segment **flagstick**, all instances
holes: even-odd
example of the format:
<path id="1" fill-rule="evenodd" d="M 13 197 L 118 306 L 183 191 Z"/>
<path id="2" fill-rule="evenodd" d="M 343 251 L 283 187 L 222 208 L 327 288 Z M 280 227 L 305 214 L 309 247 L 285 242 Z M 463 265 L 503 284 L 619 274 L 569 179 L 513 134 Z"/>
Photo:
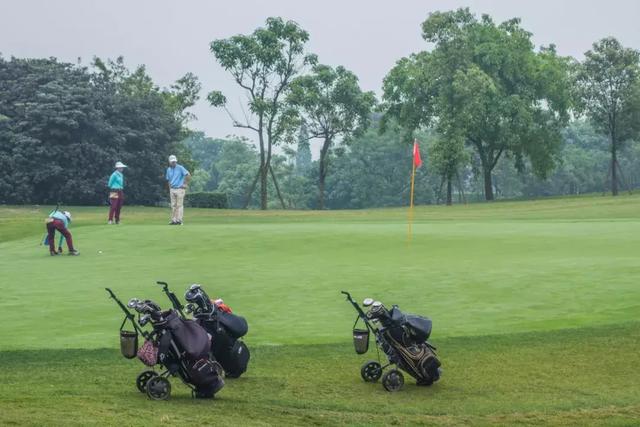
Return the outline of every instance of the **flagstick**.
<path id="1" fill-rule="evenodd" d="M 407 243 L 409 244 L 412 239 L 412 226 L 413 218 L 414 196 L 414 187 L 415 179 L 416 165 L 414 160 L 413 163 L 411 180 L 410 199 L 410 203 L 408 219 L 408 230 Z"/>

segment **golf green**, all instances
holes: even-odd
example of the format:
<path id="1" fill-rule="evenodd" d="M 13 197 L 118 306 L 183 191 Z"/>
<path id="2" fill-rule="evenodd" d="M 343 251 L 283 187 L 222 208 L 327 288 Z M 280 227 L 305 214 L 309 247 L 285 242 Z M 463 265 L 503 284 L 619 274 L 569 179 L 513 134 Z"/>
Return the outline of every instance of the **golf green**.
<path id="1" fill-rule="evenodd" d="M 84 415 L 66 421 L 99 423 L 107 406 L 100 402 L 114 400 L 125 413 L 137 405 L 150 414 L 164 403 L 149 402 L 130 386 L 141 364 L 117 358 L 117 331 L 123 316 L 103 288 L 110 287 L 121 299 L 150 298 L 164 306 L 170 305 L 155 280 L 165 280 L 180 297 L 191 283 L 201 283 L 211 296 L 220 297 L 251 324 L 246 340 L 255 355 L 245 378 L 228 382 L 218 401 L 232 395 L 235 403 L 222 403 L 221 418 L 231 420 L 234 412 L 246 413 L 238 424 L 444 424 L 579 423 L 628 424 L 640 416 L 639 355 L 640 269 L 640 197 L 589 197 L 446 207 L 417 207 L 411 242 L 407 238 L 406 209 L 329 212 L 248 212 L 187 209 L 185 226 L 167 226 L 165 209 L 125 207 L 121 226 L 106 226 L 104 208 L 68 208 L 75 215 L 71 229 L 80 257 L 50 257 L 41 242 L 47 208 L 0 207 L 1 335 L 0 367 L 11 370 L 15 387 L 4 387 L 0 394 L 0 423 L 15 422 L 21 415 L 42 406 L 53 424 L 66 424 L 49 395 L 31 399 L 15 373 L 28 373 L 30 367 L 43 370 L 46 387 L 62 387 L 81 400 L 89 397 Z M 405 390 L 391 396 L 379 386 L 360 382 L 358 370 L 364 359 L 352 353 L 350 332 L 356 314 L 339 292 L 346 289 L 359 299 L 370 297 L 434 319 L 432 342 L 440 348 L 445 372 L 442 381 L 430 389 L 416 388 L 407 377 Z M 201 407 L 201 403 L 175 399 L 171 404 L 179 414 Z M 95 382 L 108 377 L 121 386 L 96 388 Z M 74 365 L 85 376 L 86 390 L 74 375 Z M 247 397 L 254 389 L 266 394 L 255 400 Z M 166 423 L 179 423 L 185 419 L 168 416 Z M 369 399 L 378 404 L 373 412 L 366 409 Z M 145 420 L 130 419 L 123 424 L 146 424 Z M 105 423 L 122 423 L 116 418 L 102 418 Z M 100 375 L 83 364 L 99 366 Z"/>

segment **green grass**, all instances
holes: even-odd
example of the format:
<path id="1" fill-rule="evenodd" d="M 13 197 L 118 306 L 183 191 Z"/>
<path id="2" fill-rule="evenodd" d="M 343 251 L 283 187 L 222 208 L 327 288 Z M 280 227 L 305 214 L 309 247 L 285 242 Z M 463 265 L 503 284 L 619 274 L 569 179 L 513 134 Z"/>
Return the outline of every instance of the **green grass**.
<path id="1" fill-rule="evenodd" d="M 7 387 L 0 387 L 0 424 L 148 424 L 152 421 L 183 425 L 187 419 L 201 425 L 211 418 L 236 424 L 449 424 L 453 425 L 576 424 L 635 425 L 640 415 L 639 355 L 640 271 L 640 197 L 626 196 L 618 198 L 588 197 L 416 209 L 413 241 L 406 243 L 406 209 L 327 212 L 239 211 L 187 210 L 185 227 L 168 227 L 165 209 L 125 207 L 121 226 L 105 226 L 105 209 L 75 207 L 72 231 L 82 256 L 52 258 L 38 243 L 44 232 L 45 207 L 0 207 L 0 267 L 2 274 L 0 309 L 0 364 Z M 167 280 L 180 296 L 191 282 L 202 283 L 212 296 L 220 296 L 251 323 L 246 341 L 254 351 L 249 373 L 239 380 L 230 382 L 214 403 L 188 400 L 187 389 L 174 379 L 174 398 L 169 402 L 149 402 L 131 384 L 142 364 L 120 358 L 116 349 L 120 313 L 103 288 L 109 286 L 122 298 L 151 298 L 168 305 L 155 280 Z M 363 384 L 357 371 L 365 358 L 355 355 L 349 340 L 354 313 L 338 292 L 344 288 L 360 299 L 369 295 L 434 318 L 433 343 L 439 347 L 445 371 L 442 381 L 429 389 L 408 384 L 400 394 L 385 393 L 379 384 Z"/>

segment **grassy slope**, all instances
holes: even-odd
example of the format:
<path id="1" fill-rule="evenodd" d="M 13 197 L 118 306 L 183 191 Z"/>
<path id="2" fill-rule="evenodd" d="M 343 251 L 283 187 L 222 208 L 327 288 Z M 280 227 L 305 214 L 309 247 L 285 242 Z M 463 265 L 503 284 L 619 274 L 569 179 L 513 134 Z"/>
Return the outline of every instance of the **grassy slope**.
<path id="1" fill-rule="evenodd" d="M 142 365 L 122 360 L 111 350 L 54 350 L 69 348 L 114 348 L 119 318 L 116 306 L 106 298 L 103 288 L 110 285 L 123 297 L 150 297 L 166 304 L 153 281 L 167 279 L 180 294 L 189 282 L 201 282 L 214 294 L 219 294 L 250 321 L 249 344 L 257 350 L 250 375 L 226 388 L 215 408 L 223 419 L 242 411 L 245 421 L 283 423 L 480 423 L 627 423 L 639 416 L 637 358 L 640 348 L 637 319 L 640 291 L 637 285 L 640 197 L 612 199 L 597 197 L 467 206 L 418 208 L 411 247 L 406 244 L 405 212 L 401 209 L 334 212 L 254 212 L 187 210 L 187 227 L 167 227 L 165 209 L 127 208 L 121 227 L 104 227 L 104 209 L 76 208 L 74 235 L 83 254 L 80 258 L 51 258 L 37 245 L 45 209 L 0 208 L 0 268 L 4 272 L 0 316 L 2 348 L 17 351 L 0 353 L 0 366 L 8 368 L 11 387 L 0 393 L 0 422 L 19 421 L 36 403 L 48 420 L 114 422 L 139 407 L 157 421 L 180 422 L 185 416 L 196 417 L 200 403 L 179 399 L 186 389 L 175 382 L 177 399 L 165 406 L 146 401 L 134 393 L 130 382 Z M 391 398 L 379 385 L 362 384 L 356 372 L 362 359 L 354 355 L 348 342 L 353 313 L 337 292 L 346 288 L 359 297 L 370 295 L 435 318 L 434 340 L 441 348 L 447 374 L 433 390 L 411 387 Z M 75 399 L 86 407 L 74 419 L 58 418 Z M 38 389 L 28 372 L 37 367 L 45 387 Z M 28 348 L 52 349 L 34 353 L 19 351 Z M 71 382 L 65 380 L 77 369 L 81 372 Z"/>

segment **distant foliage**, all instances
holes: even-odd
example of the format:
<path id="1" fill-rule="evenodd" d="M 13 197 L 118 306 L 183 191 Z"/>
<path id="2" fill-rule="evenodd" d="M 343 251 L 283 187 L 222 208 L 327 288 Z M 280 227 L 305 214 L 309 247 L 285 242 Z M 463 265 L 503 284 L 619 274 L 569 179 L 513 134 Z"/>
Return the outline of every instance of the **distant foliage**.
<path id="1" fill-rule="evenodd" d="M 331 160 L 334 172 L 327 177 L 326 195 L 326 206 L 331 209 L 358 209 L 374 207 L 407 206 L 409 201 L 412 154 L 411 145 L 403 144 L 398 129 L 389 129 L 383 134 L 379 134 L 376 123 L 364 135 L 354 138 L 348 146 L 340 146 L 333 154 Z M 425 135 L 421 135 L 424 166 L 418 169 L 416 173 L 415 200 L 417 204 L 429 204 L 438 202 L 438 184 L 440 180 L 432 166 L 428 146 L 431 142 Z"/>
<path id="2" fill-rule="evenodd" d="M 224 209 L 229 207 L 226 193 L 218 192 L 194 192 L 192 193 L 188 193 L 185 197 L 185 204 L 190 207 Z"/>
<path id="3" fill-rule="evenodd" d="M 297 147 L 295 155 L 295 171 L 298 176 L 304 175 L 311 168 L 312 158 L 312 154 L 310 148 L 310 137 L 306 125 L 302 122 L 297 140 Z"/>
<path id="4" fill-rule="evenodd" d="M 194 116 L 188 111 L 199 99 L 201 85 L 197 77 L 189 72 L 167 88 L 158 87 L 143 65 L 129 69 L 121 57 L 114 60 L 95 58 L 89 67 L 45 59 L 0 59 L 0 203 L 23 204 L 103 204 L 107 196 L 106 183 L 116 161 L 126 162 L 125 189 L 127 203 L 155 205 L 167 199 L 164 177 L 168 156 L 173 153 L 192 174 L 188 204 L 235 208 L 352 209 L 408 205 L 411 177 L 411 142 L 418 138 L 424 165 L 416 170 L 415 199 L 416 204 L 445 203 L 600 192 L 609 187 L 612 193 L 640 188 L 640 52 L 610 37 L 595 42 L 582 60 L 560 56 L 553 45 L 535 47 L 533 34 L 522 27 L 519 17 L 497 23 L 490 15 L 476 15 L 467 8 L 430 13 L 421 26 L 424 50 L 398 60 L 383 79 L 381 104 L 360 86 L 357 75 L 340 65 L 322 65 L 308 50 L 309 33 L 296 23 L 274 16 L 252 32 L 213 41 L 209 49 L 246 96 L 238 106 L 219 91 L 211 91 L 206 98 L 212 106 L 226 110 L 234 127 L 249 130 L 255 139 L 232 136 L 213 138 L 187 128 Z M 313 161 L 310 140 L 320 141 L 317 159 Z"/>
<path id="5" fill-rule="evenodd" d="M 258 154 L 256 148 L 245 139 L 238 137 L 229 137 L 225 139 L 217 139 L 206 137 L 202 132 L 194 132 L 182 143 L 191 153 L 198 166 L 194 171 L 191 186 L 194 191 L 215 191 L 227 194 L 229 207 L 238 208 L 243 207 L 252 182 L 256 175 L 258 166 Z M 250 205 L 257 200 L 257 196 L 251 198 Z"/>
<path id="6" fill-rule="evenodd" d="M 177 144 L 184 132 L 184 118 L 177 107 L 170 107 L 167 101 L 173 92 L 158 89 L 140 66 L 134 73 L 128 73 L 121 60 L 105 64 L 97 59 L 95 70 L 60 62 L 55 59 L 0 59 L 0 161 L 3 165 L 3 172 L 0 176 L 0 203 L 54 203 L 59 200 L 67 204 L 102 204 L 107 197 L 106 183 L 116 161 L 121 160 L 129 166 L 125 173 L 125 191 L 128 203 L 153 204 L 164 197 L 163 175 L 167 155 L 179 150 Z M 182 100 L 182 105 L 189 105 L 192 100 Z M 194 87 L 191 79 L 190 90 Z"/>

